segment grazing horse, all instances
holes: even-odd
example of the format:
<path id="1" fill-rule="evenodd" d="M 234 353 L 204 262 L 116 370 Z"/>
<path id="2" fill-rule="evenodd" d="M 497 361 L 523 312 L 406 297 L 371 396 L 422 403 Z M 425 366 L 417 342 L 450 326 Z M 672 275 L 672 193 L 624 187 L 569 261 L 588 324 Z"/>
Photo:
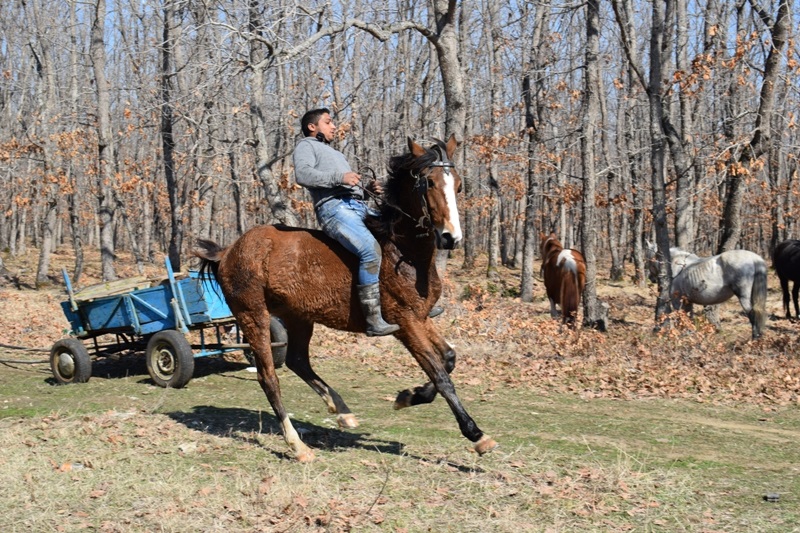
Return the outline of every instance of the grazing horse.
<path id="1" fill-rule="evenodd" d="M 780 281 L 782 292 L 784 309 L 787 319 L 791 319 L 789 292 L 789 281 L 793 281 L 792 290 L 792 297 L 794 305 L 796 318 L 800 318 L 800 307 L 798 307 L 798 294 L 800 290 L 800 240 L 791 239 L 782 242 L 777 245 L 773 253 L 773 265 Z"/>
<path id="2" fill-rule="evenodd" d="M 692 314 L 692 303 L 707 306 L 721 304 L 736 295 L 752 326 L 752 338 L 756 339 L 761 336 L 766 322 L 767 268 L 764 260 L 757 254 L 744 250 L 731 250 L 715 256 L 703 258 L 677 248 L 671 248 L 673 278 L 671 286 L 671 293 L 679 297 L 682 303 L 682 308 Z M 652 259 L 647 261 L 652 275 Z M 657 264 L 654 269 L 657 274 Z"/>
<path id="3" fill-rule="evenodd" d="M 546 291 L 550 304 L 551 317 L 555 318 L 559 315 L 555 305 L 560 305 L 563 323 L 575 329 L 575 324 L 581 296 L 586 280 L 586 266 L 584 257 L 579 251 L 572 249 L 564 249 L 562 245 L 557 239 L 555 233 L 551 232 L 549 235 L 541 234 L 540 249 L 542 260 L 542 269 Z"/>
<path id="4" fill-rule="evenodd" d="M 676 247 L 670 247 L 670 252 L 672 271 L 673 277 L 682 270 L 685 265 L 698 261 L 702 258 L 692 253 Z M 651 282 L 656 283 L 658 279 L 659 261 L 657 257 L 657 245 L 646 240 L 646 262 L 649 274 L 649 278 Z"/>
<path id="5" fill-rule="evenodd" d="M 336 414 L 339 427 L 357 428 L 358 422 L 338 393 L 321 379 L 312 369 L 309 359 L 309 344 L 315 324 L 352 332 L 366 332 L 366 322 L 357 298 L 357 257 L 320 231 L 280 226 L 258 226 L 248 231 L 229 247 L 223 248 L 210 241 L 200 241 L 195 254 L 201 258 L 201 271 L 213 274 L 254 352 L 259 382 L 281 425 L 284 438 L 298 461 L 313 461 L 313 451 L 301 441 L 284 407 L 270 349 L 270 314 L 283 319 L 288 335 L 286 365 L 322 397 L 330 412 Z M 474 449 L 480 454 L 490 451 L 497 443 L 481 431 L 462 405 L 449 375 L 455 367 L 456 352 L 444 339 L 427 315 L 443 290 L 434 259 L 436 248 L 453 249 L 462 237 L 456 201 L 461 182 L 451 160 L 458 143 L 452 135 L 447 143 L 440 141 L 427 149 L 408 139 L 408 153 L 391 158 L 380 216 L 367 221 L 381 245 L 383 259 L 380 274 L 382 306 L 385 318 L 401 327 L 393 335 L 404 344 L 430 379 L 429 383 L 400 393 L 395 402 L 395 409 L 433 401 L 437 393 L 443 396 L 454 414 L 463 435 L 475 444 Z"/>

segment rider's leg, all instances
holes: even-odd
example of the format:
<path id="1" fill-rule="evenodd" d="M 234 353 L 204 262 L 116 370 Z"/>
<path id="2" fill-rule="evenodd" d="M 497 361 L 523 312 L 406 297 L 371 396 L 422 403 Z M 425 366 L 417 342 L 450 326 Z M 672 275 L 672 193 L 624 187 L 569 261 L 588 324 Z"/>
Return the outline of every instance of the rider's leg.
<path id="1" fill-rule="evenodd" d="M 367 336 L 389 335 L 399 330 L 399 326 L 385 322 L 382 316 L 379 286 L 379 276 L 381 261 L 381 250 L 379 244 L 363 222 L 367 212 L 367 206 L 362 202 L 350 199 L 335 199 L 327 202 L 319 208 L 318 217 L 325 233 L 339 242 L 359 258 L 358 285 L 358 297 L 367 322 Z"/>

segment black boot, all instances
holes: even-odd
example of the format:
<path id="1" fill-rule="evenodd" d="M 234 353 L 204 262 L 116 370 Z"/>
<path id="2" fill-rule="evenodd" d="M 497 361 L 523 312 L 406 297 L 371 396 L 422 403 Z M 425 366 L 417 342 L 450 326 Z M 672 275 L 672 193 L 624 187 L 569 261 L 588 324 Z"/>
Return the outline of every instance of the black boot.
<path id="1" fill-rule="evenodd" d="M 382 336 L 392 334 L 400 329 L 399 325 L 386 323 L 382 317 L 380 299 L 379 284 L 376 283 L 368 285 L 360 285 L 357 287 L 359 300 L 367 323 L 366 336 Z"/>

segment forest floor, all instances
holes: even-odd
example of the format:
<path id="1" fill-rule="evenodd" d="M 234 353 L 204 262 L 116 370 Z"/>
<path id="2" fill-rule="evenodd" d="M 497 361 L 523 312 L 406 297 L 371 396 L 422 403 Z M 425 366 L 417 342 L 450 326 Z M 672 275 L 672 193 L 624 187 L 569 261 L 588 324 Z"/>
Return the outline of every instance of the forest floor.
<path id="1" fill-rule="evenodd" d="M 284 368 L 279 372 L 285 399 L 306 440 L 321 451 L 316 462 L 301 466 L 290 461 L 266 400 L 242 360 L 233 356 L 199 362 L 195 377 L 184 390 L 154 388 L 139 357 L 95 362 L 90 383 L 55 388 L 45 360 L 50 346 L 69 332 L 59 304 L 66 298 L 59 270 L 75 261 L 67 250 L 52 255 L 53 287 L 34 291 L 35 249 L 20 257 L 4 257 L 9 276 L 0 279 L 0 429 L 0 444 L 8 453 L 0 461 L 1 530 L 206 531 L 380 530 L 395 531 L 518 531 L 526 523 L 534 531 L 800 531 L 800 452 L 796 445 L 800 436 L 800 324 L 784 319 L 778 283 L 771 272 L 767 329 L 761 340 L 750 341 L 750 326 L 735 299 L 722 306 L 720 328 L 676 314 L 670 327 L 654 333 L 655 287 L 598 279 L 598 295 L 609 307 L 609 332 L 565 330 L 551 318 L 541 282 L 536 284 L 533 304 L 518 299 L 519 271 L 503 268 L 490 280 L 484 266 L 463 272 L 458 252 L 449 262 L 442 302 L 447 312 L 435 320 L 459 354 L 453 379 L 475 421 L 502 444 L 498 452 L 482 458 L 470 454 L 444 401 L 393 413 L 391 405 L 396 390 L 423 382 L 422 372 L 397 342 L 318 328 L 312 344 L 313 360 L 363 422 L 356 432 L 339 431 L 311 391 Z M 90 253 L 80 287 L 99 282 L 99 261 Z M 122 255 L 117 264 L 119 277 L 137 276 L 133 263 Z M 146 276 L 163 277 L 163 262 L 147 266 Z"/>

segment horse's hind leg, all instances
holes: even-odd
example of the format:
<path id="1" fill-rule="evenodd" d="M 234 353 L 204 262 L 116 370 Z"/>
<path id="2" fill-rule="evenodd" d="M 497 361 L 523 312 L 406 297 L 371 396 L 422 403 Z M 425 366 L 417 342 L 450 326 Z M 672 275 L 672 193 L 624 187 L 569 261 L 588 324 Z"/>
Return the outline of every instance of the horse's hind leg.
<path id="1" fill-rule="evenodd" d="M 552 318 L 558 318 L 559 314 L 558 310 L 557 309 L 555 300 L 553 298 L 549 298 L 551 319 Z"/>
<path id="2" fill-rule="evenodd" d="M 750 296 L 747 295 L 750 291 L 737 291 L 733 291 L 738 298 L 741 306 L 751 324 L 752 334 L 752 338 L 756 339 L 759 335 L 756 312 L 753 306 L 753 303 Z"/>
<path id="3" fill-rule="evenodd" d="M 398 395 L 394 404 L 394 409 L 400 409 L 416 405 L 431 403 L 435 398 L 437 393 L 436 388 L 432 382 L 429 382 L 424 385 L 402 391 Z M 430 320 L 425 320 L 426 329 L 434 348 L 440 357 L 444 365 L 446 371 L 449 375 L 454 368 L 456 363 L 456 353 L 453 348 L 441 335 Z"/>
<path id="4" fill-rule="evenodd" d="M 792 291 L 792 297 L 795 310 L 795 316 L 800 319 L 800 308 L 798 305 L 798 293 L 800 293 L 800 283 L 796 282 L 793 282 Z M 785 306 L 787 314 L 787 318 L 791 318 L 789 311 L 788 293 L 788 289 L 786 294 L 787 294 Z M 787 285 L 788 287 L 788 280 Z"/>
<path id="5" fill-rule="evenodd" d="M 781 284 L 782 298 L 784 311 L 787 319 L 791 319 L 792 318 L 790 310 L 789 279 L 779 276 L 780 286 Z M 795 296 L 794 301 L 796 306 L 797 299 L 794 289 L 798 287 L 796 282 L 793 287 L 793 296 Z M 796 315 L 798 314 L 796 311 Z"/>
<path id="6" fill-rule="evenodd" d="M 444 362 L 421 325 L 405 323 L 395 335 L 406 347 L 412 354 L 434 385 L 436 390 L 447 402 L 457 421 L 462 434 L 472 442 L 475 443 L 474 448 L 476 452 L 482 455 L 496 447 L 496 442 L 481 431 L 466 411 L 456 393 L 454 385 L 448 374 Z"/>
<path id="7" fill-rule="evenodd" d="M 291 448 L 296 459 L 301 462 L 307 462 L 313 460 L 315 454 L 301 440 L 290 420 L 287 412 L 282 404 L 279 381 L 276 374 L 272 358 L 270 334 L 270 318 L 265 305 L 263 309 L 240 311 L 233 311 L 252 349 L 255 356 L 258 380 L 274 412 L 280 423 L 285 441 Z"/>
<path id="8" fill-rule="evenodd" d="M 337 414 L 337 424 L 343 428 L 358 428 L 358 421 L 338 393 L 316 374 L 310 365 L 309 354 L 309 345 L 313 330 L 313 324 L 288 320 L 286 321 L 289 343 L 287 349 L 286 366 L 302 379 L 322 398 L 331 414 Z"/>

